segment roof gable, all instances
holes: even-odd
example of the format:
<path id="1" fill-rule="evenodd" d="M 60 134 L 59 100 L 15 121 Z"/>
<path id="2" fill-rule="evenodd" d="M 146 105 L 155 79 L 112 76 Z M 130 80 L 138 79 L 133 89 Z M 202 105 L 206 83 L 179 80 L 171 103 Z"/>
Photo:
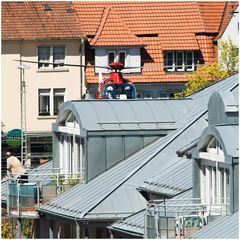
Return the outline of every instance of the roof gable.
<path id="1" fill-rule="evenodd" d="M 101 23 L 95 36 L 90 43 L 90 45 L 95 46 L 143 46 L 144 44 L 141 40 L 136 37 L 125 24 L 121 18 L 118 15 L 112 8 L 107 8 L 104 12 Z"/>

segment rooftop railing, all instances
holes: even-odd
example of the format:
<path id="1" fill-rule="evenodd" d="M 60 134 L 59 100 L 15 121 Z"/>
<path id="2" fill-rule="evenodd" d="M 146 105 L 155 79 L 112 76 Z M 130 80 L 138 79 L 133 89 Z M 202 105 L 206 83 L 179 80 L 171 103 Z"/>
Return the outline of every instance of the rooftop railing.
<path id="1" fill-rule="evenodd" d="M 228 203 L 212 204 L 203 204 L 201 199 L 197 198 L 192 198 L 188 199 L 175 199 L 159 200 L 155 200 L 148 202 L 147 208 L 145 213 L 144 232 L 144 238 L 186 238 L 190 236 L 204 226 L 218 217 L 224 215 L 228 214 Z"/>
<path id="2" fill-rule="evenodd" d="M 45 169 L 33 171 L 23 176 L 27 176 L 29 178 L 27 180 L 22 178 L 20 179 L 13 175 L 9 176 L 7 182 L 7 196 L 6 200 L 7 208 L 7 213 L 9 216 L 20 217 L 38 218 L 38 214 L 37 209 L 42 205 L 52 200 L 65 191 L 66 191 L 76 184 L 83 182 L 82 176 L 78 173 L 59 173 L 59 169 Z"/>

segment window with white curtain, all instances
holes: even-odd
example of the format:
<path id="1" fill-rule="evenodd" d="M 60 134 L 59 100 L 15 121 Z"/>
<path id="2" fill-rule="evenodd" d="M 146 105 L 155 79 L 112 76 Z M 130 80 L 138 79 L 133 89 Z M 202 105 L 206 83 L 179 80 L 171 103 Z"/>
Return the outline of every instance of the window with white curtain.
<path id="1" fill-rule="evenodd" d="M 51 89 L 39 89 L 38 93 L 39 103 L 39 115 L 41 116 L 45 116 L 50 115 L 50 93 Z"/>
<path id="2" fill-rule="evenodd" d="M 57 115 L 60 107 L 61 105 L 65 100 L 65 88 L 55 88 L 51 89 L 38 89 L 38 96 L 39 106 L 38 115 L 41 116 L 48 116 Z"/>
<path id="3" fill-rule="evenodd" d="M 60 107 L 64 102 L 65 90 L 66 89 L 63 88 L 59 89 L 53 89 L 53 95 L 54 111 L 53 109 L 54 115 L 57 115 Z"/>

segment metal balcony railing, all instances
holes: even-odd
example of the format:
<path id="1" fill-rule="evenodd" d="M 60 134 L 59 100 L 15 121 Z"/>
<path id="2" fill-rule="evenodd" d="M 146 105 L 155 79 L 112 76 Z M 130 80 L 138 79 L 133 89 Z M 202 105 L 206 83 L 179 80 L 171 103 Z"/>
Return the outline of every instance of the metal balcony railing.
<path id="1" fill-rule="evenodd" d="M 144 232 L 144 238 L 186 238 L 190 236 L 194 233 L 217 217 L 228 214 L 228 203 L 214 204 L 202 204 L 201 199 L 197 198 L 193 198 L 189 199 L 176 199 L 158 200 L 154 200 L 149 202 L 145 213 Z"/>
<path id="2" fill-rule="evenodd" d="M 71 173 L 63 174 L 58 172 L 52 173 L 53 169 L 49 169 L 50 172 L 46 171 L 46 169 L 41 170 L 43 171 L 39 170 L 27 174 L 28 178 L 27 183 L 26 181 L 14 178 L 14 176 L 9 176 L 7 183 L 7 196 L 6 200 L 7 208 L 7 213 L 9 216 L 20 217 L 24 217 L 37 218 L 38 216 L 37 209 L 42 205 L 50 201 L 65 191 L 71 188 L 75 184 L 83 182 L 82 176 L 78 173 Z"/>

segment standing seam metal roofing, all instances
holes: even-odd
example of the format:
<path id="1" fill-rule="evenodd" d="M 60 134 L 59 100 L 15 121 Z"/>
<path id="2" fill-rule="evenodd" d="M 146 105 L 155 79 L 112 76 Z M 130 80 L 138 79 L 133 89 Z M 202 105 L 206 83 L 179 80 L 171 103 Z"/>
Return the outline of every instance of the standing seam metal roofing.
<path id="1" fill-rule="evenodd" d="M 144 209 L 124 219 L 119 220 L 115 222 L 108 227 L 109 229 L 117 232 L 121 232 L 126 234 L 131 235 L 143 237 L 144 233 L 144 217 L 145 211 L 146 209 L 144 207 Z M 170 199 L 182 199 L 191 198 L 192 194 L 192 190 L 190 188 L 190 190 L 175 196 Z M 168 202 L 167 198 L 166 200 L 166 204 Z"/>
<path id="2" fill-rule="evenodd" d="M 230 215 L 224 216 L 216 220 L 203 228 L 196 233 L 189 237 L 195 239 L 239 239 L 239 211 L 236 212 Z"/>
<path id="3" fill-rule="evenodd" d="M 56 122 L 61 125 L 66 119 L 69 111 L 72 111 L 76 118 L 81 129 L 84 129 L 88 131 L 115 130 L 147 130 L 156 129 L 173 128 L 173 126 L 178 120 L 182 116 L 190 111 L 194 104 L 192 100 L 189 99 L 185 100 L 147 100 L 143 101 L 137 100 L 111 101 L 113 100 L 101 101 L 90 100 L 65 102 L 60 109 Z"/>
<path id="4" fill-rule="evenodd" d="M 143 149 L 132 155 L 128 158 L 98 176 L 85 185 L 77 185 L 49 203 L 41 207 L 38 211 L 45 213 L 72 219 L 73 220 L 84 220 L 84 218 L 90 217 L 88 214 L 95 210 L 104 203 L 104 201 L 111 199 L 112 203 L 115 200 L 113 196 L 120 196 L 115 193 L 130 185 L 135 187 L 140 186 L 149 174 L 149 173 L 154 174 L 153 169 L 158 169 L 160 163 L 162 168 L 169 166 L 176 161 L 176 151 L 184 144 L 195 139 L 199 136 L 207 124 L 204 118 L 207 111 L 207 105 L 210 95 L 208 95 L 199 101 L 196 101 L 197 105 L 194 109 L 194 111 L 184 115 L 179 124 L 182 128 L 175 131 L 163 138 L 157 140 Z M 216 85 L 220 90 L 224 84 L 225 86 L 225 90 L 229 90 L 238 85 L 237 78 L 230 78 L 225 81 L 220 82 L 213 87 L 217 90 Z M 117 209 L 109 209 L 107 210 L 115 214 L 108 216 L 111 218 L 117 218 Z M 95 216 L 91 215 L 91 218 L 95 220 L 101 216 L 97 214 Z M 129 205 L 128 215 L 132 209 Z M 144 202 L 139 210 L 145 207 Z M 166 150 L 169 156 L 166 159 Z M 121 204 L 127 204 L 127 202 L 121 202 Z M 212 90 L 208 88 L 211 95 Z M 228 89 L 226 83 L 228 81 Z M 132 190 L 136 192 L 138 190 Z"/>
<path id="5" fill-rule="evenodd" d="M 180 159 L 180 160 L 176 162 L 172 165 L 158 173 L 153 177 L 148 180 L 144 181 L 144 184 L 138 189 L 144 191 L 157 193 L 162 195 L 173 196 L 189 189 L 192 187 L 192 161 L 188 159 Z"/>
<path id="6" fill-rule="evenodd" d="M 76 185 L 76 186 L 52 201 L 41 207 L 38 211 L 65 217 L 73 219 L 82 220 L 86 214 L 90 212 L 104 200 L 108 198 L 114 191 L 120 187 L 125 183 L 134 175 L 148 163 L 160 152 L 170 144 L 187 129 L 205 114 L 206 110 L 195 115 L 194 119 L 181 129 L 177 130 L 163 138 L 157 140 L 151 144 L 147 147 L 139 151 L 135 154 L 131 156 L 114 167 L 103 173 L 98 176 L 85 185 Z M 136 177 L 141 181 L 143 181 L 142 177 L 144 177 L 144 175 Z M 76 214 L 71 214 L 73 210 Z M 145 206 L 143 203 L 142 208 Z M 193 132 L 191 131 L 193 136 L 194 136 Z M 111 182 L 108 181 L 111 179 Z"/>

